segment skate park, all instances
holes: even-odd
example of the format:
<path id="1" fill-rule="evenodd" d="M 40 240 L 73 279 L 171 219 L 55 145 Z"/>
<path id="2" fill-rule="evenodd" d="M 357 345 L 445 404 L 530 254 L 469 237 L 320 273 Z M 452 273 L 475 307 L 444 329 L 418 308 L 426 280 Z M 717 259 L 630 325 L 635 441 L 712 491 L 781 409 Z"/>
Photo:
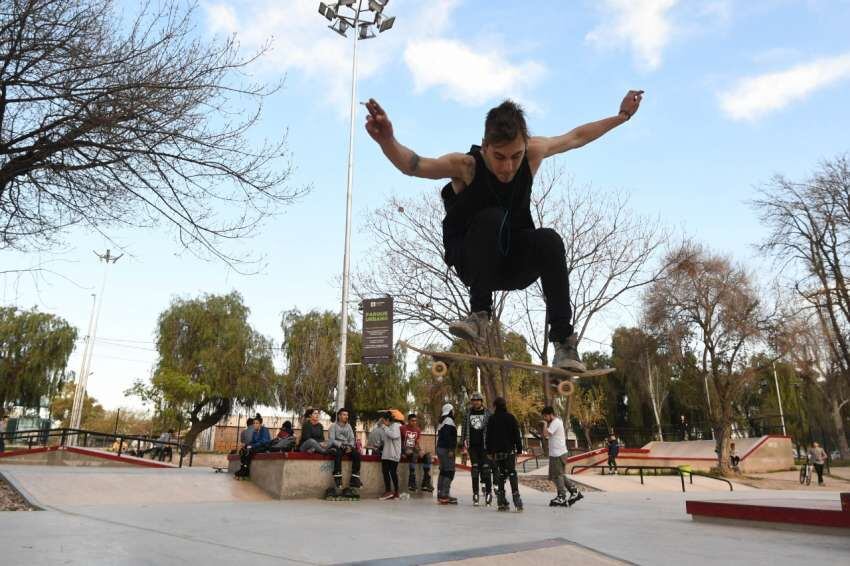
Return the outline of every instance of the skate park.
<path id="1" fill-rule="evenodd" d="M 847 139 L 850 2 L 611 0 L 520 3 L 477 0 L 151 0 L 15 0 L 0 15 L 0 274 L 0 566 L 166 564 L 558 565 L 849 564 L 850 550 L 850 150 Z"/>
<path id="2" fill-rule="evenodd" d="M 688 559 L 701 564 L 758 563 L 768 554 L 777 565 L 815 559 L 822 564 L 841 564 L 850 549 L 849 527 L 802 526 L 786 529 L 767 518 L 694 520 L 687 507 L 707 503 L 732 503 L 758 509 L 779 505 L 816 508 L 841 514 L 840 490 L 850 491 L 850 477 L 833 476 L 828 487 L 812 491 L 761 489 L 733 480 L 734 492 L 722 482 L 696 476 L 682 493 L 679 476 L 646 474 L 643 485 L 635 474 L 601 475 L 597 468 L 570 475 L 583 489 L 584 499 L 571 508 L 549 508 L 551 494 L 529 487 L 525 481 L 545 477 L 545 467 L 521 474 L 524 512 L 499 513 L 493 508 L 471 506 L 470 472 L 461 468 L 452 485 L 460 504 L 451 508 L 435 505 L 431 493 L 388 502 L 365 496 L 358 502 L 322 502 L 320 495 L 329 478 L 329 470 L 313 470 L 318 480 L 309 495 L 302 492 L 283 499 L 250 481 L 239 481 L 210 467 L 140 466 L 137 459 L 89 449 L 71 461 L 50 463 L 25 449 L 0 459 L 0 474 L 38 510 L 0 514 L 0 528 L 6 534 L 3 555 L 9 564 L 51 564 L 61 559 L 96 564 L 122 563 L 131 555 L 162 565 L 207 560 L 219 563 L 240 559 L 263 564 L 476 564 L 480 563 L 521 564 L 676 564 Z M 325 528 L 342 521 L 353 527 L 329 545 Z M 596 461 L 603 451 L 575 456 L 573 462 Z M 699 450 L 679 448 L 679 457 L 700 457 Z M 94 530 L 109 545 L 98 544 L 89 534 Z M 768 439 L 753 439 L 752 447 L 765 446 Z M 411 537 L 410 530 L 422 529 L 424 535 Z M 635 448 L 635 457 L 649 453 Z"/>

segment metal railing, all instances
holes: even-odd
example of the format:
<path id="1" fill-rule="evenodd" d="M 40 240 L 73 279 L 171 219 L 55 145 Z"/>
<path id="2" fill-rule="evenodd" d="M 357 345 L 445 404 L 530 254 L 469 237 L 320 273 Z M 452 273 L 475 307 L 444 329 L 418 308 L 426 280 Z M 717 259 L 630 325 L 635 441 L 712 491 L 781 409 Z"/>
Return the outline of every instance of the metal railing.
<path id="1" fill-rule="evenodd" d="M 36 446 L 70 446 L 75 441 L 75 445 L 86 448 L 104 448 L 113 446 L 118 441 L 116 453 L 119 457 L 123 454 L 143 458 L 147 453 L 151 453 L 154 459 L 159 458 L 162 462 L 167 452 L 171 463 L 173 455 L 173 448 L 176 448 L 179 455 L 178 467 L 183 467 L 184 459 L 188 456 L 188 467 L 192 466 L 194 454 L 194 449 L 174 441 L 163 441 L 146 437 L 133 435 L 105 433 L 81 429 L 62 428 L 58 429 L 43 429 L 21 430 L 0 434 L 7 443 L 7 447 L 13 443 L 26 445 L 28 450 Z M 51 444 L 51 439 L 59 441 Z M 135 451 L 133 447 L 134 442 L 136 446 Z"/>
<path id="2" fill-rule="evenodd" d="M 530 458 L 527 458 L 520 463 L 523 474 L 537 469 L 541 466 L 540 462 L 540 458 L 542 457 L 542 450 L 536 448 L 532 448 L 529 453 Z M 533 467 L 531 466 L 533 461 Z"/>
<path id="3" fill-rule="evenodd" d="M 679 475 L 681 482 L 682 491 L 686 493 L 684 475 L 688 474 L 690 479 L 689 483 L 693 485 L 693 475 L 725 482 L 729 487 L 730 491 L 733 491 L 733 484 L 726 479 L 708 474 L 686 470 L 677 467 L 665 466 L 618 466 L 613 468 L 614 471 L 612 475 L 617 475 L 618 470 L 624 470 L 624 475 L 628 475 L 630 470 L 639 470 L 641 485 L 645 485 L 644 480 L 644 470 L 653 470 L 655 476 L 659 470 L 674 472 L 674 475 Z M 597 464 L 595 465 L 573 465 L 570 473 L 573 474 L 576 469 L 600 469 L 602 475 L 605 475 L 605 469 L 611 470 L 610 466 Z"/>

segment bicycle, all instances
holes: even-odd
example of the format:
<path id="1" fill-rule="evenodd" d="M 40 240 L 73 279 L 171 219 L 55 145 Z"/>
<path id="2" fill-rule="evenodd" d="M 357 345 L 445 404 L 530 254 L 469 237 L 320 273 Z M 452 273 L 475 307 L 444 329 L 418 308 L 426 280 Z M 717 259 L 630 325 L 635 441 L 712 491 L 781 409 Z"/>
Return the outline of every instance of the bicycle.
<path id="1" fill-rule="evenodd" d="M 813 467 L 811 463 L 810 459 L 807 458 L 806 462 L 801 466 L 800 471 L 800 479 L 799 477 L 800 484 L 811 485 Z"/>

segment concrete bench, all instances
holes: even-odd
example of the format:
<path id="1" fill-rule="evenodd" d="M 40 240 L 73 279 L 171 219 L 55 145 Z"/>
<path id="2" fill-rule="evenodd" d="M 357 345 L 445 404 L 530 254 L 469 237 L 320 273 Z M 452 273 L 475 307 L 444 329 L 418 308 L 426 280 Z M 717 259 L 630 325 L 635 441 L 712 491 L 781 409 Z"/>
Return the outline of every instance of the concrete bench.
<path id="1" fill-rule="evenodd" d="M 314 498 L 322 497 L 327 489 L 332 485 L 333 456 L 298 452 L 257 453 L 252 460 L 250 477 L 255 484 L 277 499 Z M 362 498 L 377 497 L 384 493 L 384 487 L 380 457 L 376 455 L 361 455 L 361 467 L 360 474 L 362 485 L 360 492 Z M 409 463 L 403 458 L 398 467 L 399 486 L 401 491 L 407 491 L 409 472 Z M 348 485 L 352 463 L 349 456 L 342 461 L 343 487 Z M 240 466 L 239 454 L 230 454 L 228 458 L 228 470 L 231 474 L 236 472 Z M 432 464 L 431 470 L 432 482 L 436 486 L 437 464 Z M 417 485 L 421 485 L 422 477 L 421 465 L 417 465 L 416 475 Z"/>

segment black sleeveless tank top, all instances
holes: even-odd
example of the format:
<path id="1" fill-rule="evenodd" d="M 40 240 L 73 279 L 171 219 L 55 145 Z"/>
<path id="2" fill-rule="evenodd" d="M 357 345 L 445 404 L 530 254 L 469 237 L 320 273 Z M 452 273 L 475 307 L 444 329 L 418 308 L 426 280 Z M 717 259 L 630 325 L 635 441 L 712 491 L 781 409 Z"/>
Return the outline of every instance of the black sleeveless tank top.
<path id="1" fill-rule="evenodd" d="M 455 193 L 450 181 L 442 190 L 441 195 L 446 211 L 443 221 L 443 241 L 445 250 L 444 259 L 449 266 L 459 264 L 461 247 L 464 236 L 476 214 L 487 208 L 498 207 L 506 212 L 504 229 L 508 231 L 500 241 L 506 238 L 509 246 L 509 231 L 516 230 L 533 229 L 534 225 L 530 210 L 530 200 L 533 178 L 527 156 L 524 156 L 516 175 L 509 183 L 503 183 L 487 168 L 479 146 L 473 146 L 467 154 L 474 157 L 476 169 L 472 183 L 459 193 Z"/>

